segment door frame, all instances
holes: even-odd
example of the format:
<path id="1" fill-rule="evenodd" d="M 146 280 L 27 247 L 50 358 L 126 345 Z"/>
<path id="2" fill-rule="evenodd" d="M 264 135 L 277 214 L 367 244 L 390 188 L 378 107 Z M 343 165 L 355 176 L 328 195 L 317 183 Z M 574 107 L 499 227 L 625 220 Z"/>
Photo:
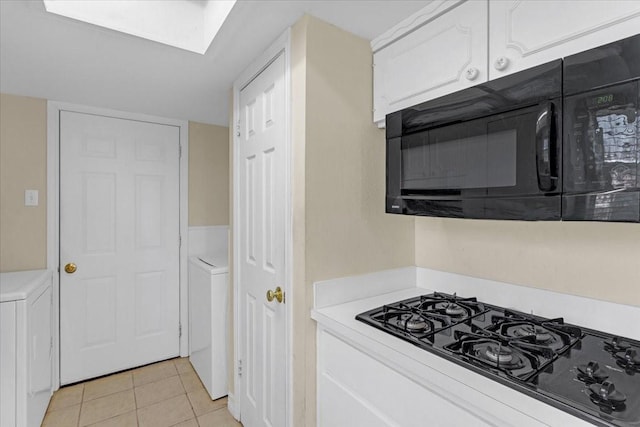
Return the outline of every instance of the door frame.
<path id="1" fill-rule="evenodd" d="M 47 268 L 53 272 L 53 306 L 54 330 L 53 350 L 58 360 L 53 367 L 53 386 L 56 391 L 60 386 L 60 274 L 60 224 L 59 220 L 60 198 L 60 112 L 65 111 L 98 115 L 115 118 L 175 126 L 179 128 L 180 157 L 179 172 L 179 230 L 180 234 L 179 263 L 179 289 L 180 299 L 179 304 L 181 331 L 179 339 L 179 354 L 183 357 L 189 356 L 188 287 L 188 272 L 187 268 L 188 256 L 188 143 L 188 121 L 82 105 L 48 100 L 47 105 Z"/>
<path id="2" fill-rule="evenodd" d="M 292 158 L 291 123 L 291 29 L 289 28 L 281 35 L 240 74 L 233 84 L 233 107 L 231 124 L 233 139 L 233 278 L 234 313 L 233 318 L 234 323 L 233 340 L 233 375 L 234 393 L 229 393 L 228 400 L 229 411 L 236 419 L 240 419 L 242 411 L 240 398 L 234 398 L 241 395 L 243 383 L 239 376 L 238 365 L 241 335 L 240 326 L 241 311 L 239 278 L 240 264 L 240 248 L 239 233 L 234 231 L 241 223 L 239 192 L 239 165 L 238 138 L 240 114 L 239 107 L 240 91 L 248 85 L 278 57 L 284 54 L 285 68 L 284 79 L 285 123 L 284 160 L 285 164 L 284 229 L 284 280 L 283 289 L 286 295 L 293 296 L 292 289 L 293 266 L 292 261 L 293 236 L 292 195 Z M 293 359 L 292 320 L 294 299 L 289 296 L 285 305 L 285 361 L 286 365 L 285 392 L 285 426 L 293 426 Z"/>

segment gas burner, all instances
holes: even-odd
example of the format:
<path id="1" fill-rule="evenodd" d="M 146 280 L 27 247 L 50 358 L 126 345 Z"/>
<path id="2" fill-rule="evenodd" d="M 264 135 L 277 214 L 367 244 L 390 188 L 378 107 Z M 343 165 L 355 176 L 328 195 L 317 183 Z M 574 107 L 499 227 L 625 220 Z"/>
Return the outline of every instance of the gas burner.
<path id="1" fill-rule="evenodd" d="M 428 325 L 423 319 L 416 315 L 414 315 L 409 318 L 405 320 L 404 325 L 407 330 L 413 332 L 419 332 L 427 330 Z"/>
<path id="2" fill-rule="evenodd" d="M 606 412 L 620 411 L 625 409 L 625 402 L 627 398 L 625 394 L 615 389 L 615 387 L 613 383 L 609 381 L 605 381 L 601 384 L 593 384 L 589 386 L 590 397 L 593 402 L 599 405 L 602 410 Z"/>
<path id="3" fill-rule="evenodd" d="M 435 293 L 431 295 L 421 297 L 419 303 L 414 307 L 422 313 L 428 313 L 429 315 L 444 316 L 448 319 L 450 323 L 455 323 L 460 322 L 477 315 L 485 311 L 485 307 L 474 298 L 462 298 L 455 295 L 451 295 L 439 293 Z"/>
<path id="4" fill-rule="evenodd" d="M 377 317 L 378 321 L 387 326 L 398 330 L 415 338 L 419 339 L 423 338 L 426 334 L 432 333 L 436 328 L 433 322 L 438 320 L 436 319 L 432 319 L 413 312 L 409 309 L 395 307 L 395 308 L 386 307 L 384 312 Z"/>
<path id="5" fill-rule="evenodd" d="M 510 365 L 514 360 L 513 351 L 507 347 L 503 347 L 501 344 L 493 343 L 487 345 L 484 351 L 484 355 L 491 361 L 496 362 L 500 365 Z"/>
<path id="6" fill-rule="evenodd" d="M 620 337 L 614 337 L 609 341 L 604 341 L 605 350 L 615 353 L 623 351 L 625 351 L 631 347 L 628 343 L 624 342 Z"/>
<path id="7" fill-rule="evenodd" d="M 560 353 L 566 346 L 570 345 L 572 341 L 571 337 L 562 331 L 556 330 L 527 321 L 528 322 L 505 322 L 493 327 L 492 329 L 497 328 L 496 332 L 502 336 L 508 339 L 515 345 L 535 351 L 545 352 L 546 357 L 551 357 L 548 352 L 555 353 Z"/>
<path id="8" fill-rule="evenodd" d="M 590 361 L 587 365 L 581 365 L 577 366 L 578 374 L 578 379 L 589 385 L 589 384 L 602 383 L 609 377 L 603 374 L 599 367 L 598 363 L 594 361 Z"/>
<path id="9" fill-rule="evenodd" d="M 444 306 L 445 312 L 448 315 L 456 317 L 464 315 L 467 311 L 457 303 L 449 303 Z"/>
<path id="10" fill-rule="evenodd" d="M 429 301 L 422 303 L 420 309 L 427 313 L 450 317 L 452 322 L 460 322 L 465 320 L 478 313 L 477 308 L 461 302 L 456 302 L 444 300 L 445 301 Z"/>
<path id="11" fill-rule="evenodd" d="M 535 325 L 546 329 L 545 333 L 551 331 L 552 333 L 561 335 L 565 344 L 570 344 L 582 338 L 583 334 L 582 330 L 575 326 L 565 324 L 563 318 L 547 319 L 540 318 L 533 315 L 529 315 L 511 310 L 505 309 L 503 314 L 492 316 L 492 322 L 496 324 L 519 322 Z"/>
<path id="12" fill-rule="evenodd" d="M 535 356 L 526 354 L 524 350 L 509 346 L 508 343 L 493 339 L 471 334 L 461 338 L 458 342 L 446 347 L 451 351 L 458 352 L 469 357 L 483 365 L 496 369 L 508 376 L 524 379 L 534 373 L 539 366 L 539 363 Z"/>
<path id="13" fill-rule="evenodd" d="M 514 328 L 512 332 L 513 332 L 514 336 L 524 337 L 527 336 L 531 336 L 535 337 L 535 341 L 539 344 L 544 343 L 551 341 L 553 337 L 551 332 L 545 328 L 541 326 L 530 324 L 523 324 L 519 326 Z"/>

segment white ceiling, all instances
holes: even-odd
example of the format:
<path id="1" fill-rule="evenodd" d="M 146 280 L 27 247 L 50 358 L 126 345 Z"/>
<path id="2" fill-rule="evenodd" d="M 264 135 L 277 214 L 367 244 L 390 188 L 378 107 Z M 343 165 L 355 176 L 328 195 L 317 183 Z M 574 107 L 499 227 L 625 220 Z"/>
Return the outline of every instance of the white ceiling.
<path id="1" fill-rule="evenodd" d="M 198 54 L 44 12 L 44 4 L 38 0 L 0 0 L 0 92 L 48 99 L 228 126 L 228 117 L 230 90 L 234 80 L 244 68 L 278 36 L 306 12 L 362 37 L 370 40 L 426 5 L 428 0 L 371 1 L 367 0 L 318 0 L 314 1 L 272 0 L 253 1 L 239 0 L 205 55 Z M 165 0 L 156 0 L 160 6 Z"/>

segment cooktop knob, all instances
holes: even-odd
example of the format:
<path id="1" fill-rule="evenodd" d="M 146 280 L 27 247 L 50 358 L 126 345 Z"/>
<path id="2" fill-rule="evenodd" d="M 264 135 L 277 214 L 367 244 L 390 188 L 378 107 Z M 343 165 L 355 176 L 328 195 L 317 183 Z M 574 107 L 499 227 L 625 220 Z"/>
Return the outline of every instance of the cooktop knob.
<path id="1" fill-rule="evenodd" d="M 607 401 L 611 393 L 612 394 L 615 393 L 615 388 L 614 384 L 608 381 L 607 381 L 602 384 L 601 385 L 599 389 L 599 396 Z"/>
<path id="2" fill-rule="evenodd" d="M 635 349 L 631 348 L 628 348 L 625 352 L 622 358 L 628 365 L 639 365 L 640 363 L 640 357 L 637 353 Z"/>
<path id="3" fill-rule="evenodd" d="M 601 384 L 593 384 L 589 387 L 591 392 L 596 395 L 599 400 L 605 402 L 618 403 L 623 403 L 626 399 L 626 395 L 623 393 L 615 389 L 614 383 L 609 381 L 605 381 Z"/>
<path id="4" fill-rule="evenodd" d="M 624 351 L 630 348 L 630 344 L 626 343 L 627 342 L 622 341 L 622 339 L 618 337 L 614 337 L 611 341 L 604 341 L 605 349 L 609 351 L 614 352 Z"/>
<path id="5" fill-rule="evenodd" d="M 577 368 L 579 373 L 577 378 L 586 383 L 601 383 L 609 377 L 601 372 L 598 363 L 594 361 L 590 361 L 587 365 L 579 365 Z"/>

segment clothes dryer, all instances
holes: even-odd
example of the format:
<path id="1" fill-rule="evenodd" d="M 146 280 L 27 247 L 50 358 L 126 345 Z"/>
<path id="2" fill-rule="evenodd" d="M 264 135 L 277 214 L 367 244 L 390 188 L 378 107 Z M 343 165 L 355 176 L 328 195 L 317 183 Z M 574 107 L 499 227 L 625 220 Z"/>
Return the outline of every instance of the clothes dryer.
<path id="1" fill-rule="evenodd" d="M 227 374 L 228 310 L 228 261 L 226 256 L 199 255 L 190 257 L 189 266 L 190 361 L 212 399 L 218 399 L 228 394 Z"/>

